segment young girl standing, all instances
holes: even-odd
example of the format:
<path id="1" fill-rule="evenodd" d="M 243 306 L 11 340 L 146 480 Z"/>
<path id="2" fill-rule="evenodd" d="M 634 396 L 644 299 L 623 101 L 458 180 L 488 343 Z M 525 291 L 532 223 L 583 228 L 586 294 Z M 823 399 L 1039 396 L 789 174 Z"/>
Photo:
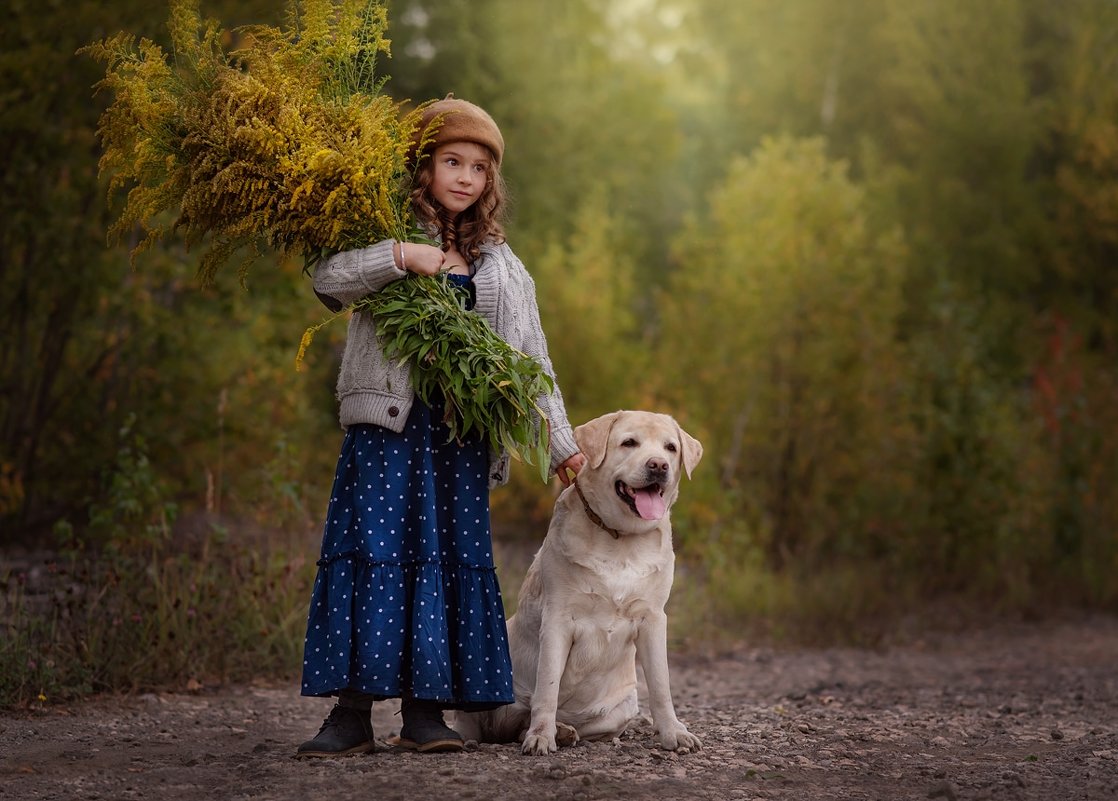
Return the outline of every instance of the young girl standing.
<path id="1" fill-rule="evenodd" d="M 308 621 L 301 694 L 339 697 L 318 734 L 297 748 L 299 757 L 334 756 L 367 752 L 374 748 L 371 701 L 401 697 L 400 745 L 422 751 L 461 750 L 462 738 L 443 721 L 443 709 L 483 710 L 514 701 L 503 608 L 492 556 L 488 490 L 508 480 L 509 454 L 490 453 L 479 435 L 451 442 L 437 401 L 432 409 L 415 396 L 407 367 L 386 358 L 376 337 L 374 320 L 364 312 L 351 317 L 337 388 L 341 423 L 346 430 L 329 504 Z M 530 275 L 506 243 L 500 221 L 505 196 L 499 170 L 504 153 L 504 139 L 490 115 L 474 104 L 450 96 L 426 107 L 415 143 L 433 122 L 435 134 L 413 158 L 417 165 L 410 198 L 418 221 L 439 237 L 441 247 L 387 240 L 364 249 L 340 253 L 319 263 L 314 276 L 315 293 L 335 311 L 413 273 L 431 275 L 445 270 L 467 296 L 467 307 L 482 315 L 501 338 L 538 361 L 554 380 Z M 554 391 L 538 401 L 550 424 L 551 467 L 566 485 L 583 465 L 556 382 Z"/>

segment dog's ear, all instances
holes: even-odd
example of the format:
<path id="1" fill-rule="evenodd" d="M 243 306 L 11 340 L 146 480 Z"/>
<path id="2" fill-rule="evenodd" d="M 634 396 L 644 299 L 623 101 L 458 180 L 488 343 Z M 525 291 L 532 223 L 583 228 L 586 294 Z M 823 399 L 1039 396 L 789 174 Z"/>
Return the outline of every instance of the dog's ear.
<path id="1" fill-rule="evenodd" d="M 582 452 L 586 455 L 590 467 L 595 468 L 600 467 L 605 458 L 609 436 L 613 425 L 622 412 L 618 411 L 597 417 L 575 428 L 573 433 L 577 444 Z"/>
<path id="2" fill-rule="evenodd" d="M 703 447 L 701 443 L 681 428 L 677 422 L 676 427 L 681 439 L 683 465 L 688 478 L 691 478 L 692 471 L 701 459 L 703 452 Z"/>

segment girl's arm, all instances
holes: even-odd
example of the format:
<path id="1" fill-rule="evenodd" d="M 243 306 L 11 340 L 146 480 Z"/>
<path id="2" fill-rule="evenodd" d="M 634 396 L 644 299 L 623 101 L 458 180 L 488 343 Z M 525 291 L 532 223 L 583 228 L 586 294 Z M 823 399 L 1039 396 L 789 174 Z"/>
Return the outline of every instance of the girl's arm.
<path id="1" fill-rule="evenodd" d="M 319 299 L 332 311 L 337 312 L 346 306 L 380 290 L 390 283 L 403 277 L 409 272 L 432 275 L 441 270 L 446 257 L 439 248 L 420 243 L 407 243 L 403 243 L 392 240 L 385 240 L 366 248 L 340 252 L 319 262 L 314 272 L 314 290 Z"/>
<path id="2" fill-rule="evenodd" d="M 384 240 L 366 248 L 344 251 L 319 261 L 315 268 L 313 280 L 314 292 L 327 307 L 336 312 L 352 303 L 378 291 L 390 283 L 405 276 L 407 272 L 399 264 L 398 242 L 392 240 Z"/>
<path id="3" fill-rule="evenodd" d="M 539 333 L 539 348 L 534 347 L 535 340 L 529 336 L 524 352 L 537 360 L 552 379 L 554 388 L 552 392 L 539 398 L 539 404 L 550 425 L 549 433 L 550 438 L 551 472 L 558 473 L 561 465 L 571 466 L 577 472 L 582 464 L 574 465 L 572 458 L 581 452 L 574 439 L 572 427 L 568 419 L 562 394 L 550 359 L 547 352 L 546 341 L 539 325 L 534 293 L 531 297 L 531 308 L 529 318 L 534 319 Z M 562 475 L 564 485 L 568 484 L 567 475 Z"/>
<path id="4" fill-rule="evenodd" d="M 533 283 L 525 298 L 526 334 L 522 349 L 526 354 L 536 359 L 553 381 L 553 392 L 539 397 L 539 404 L 550 425 L 550 438 L 551 472 L 556 474 L 561 466 L 581 451 L 575 441 L 572 427 L 568 419 L 563 398 L 547 348 L 546 338 L 542 329 Z"/>
<path id="5" fill-rule="evenodd" d="M 500 262 L 478 271 L 474 280 L 477 291 L 475 310 L 487 318 L 496 331 L 512 346 L 537 360 L 554 382 L 554 391 L 539 398 L 539 404 L 550 425 L 551 472 L 557 473 L 560 466 L 580 452 L 575 442 L 572 428 L 568 420 L 563 398 L 548 352 L 547 343 L 540 321 L 534 283 L 527 271 L 511 249 L 506 244 L 494 249 L 493 257 Z M 581 465 L 567 464 L 577 470 Z"/>

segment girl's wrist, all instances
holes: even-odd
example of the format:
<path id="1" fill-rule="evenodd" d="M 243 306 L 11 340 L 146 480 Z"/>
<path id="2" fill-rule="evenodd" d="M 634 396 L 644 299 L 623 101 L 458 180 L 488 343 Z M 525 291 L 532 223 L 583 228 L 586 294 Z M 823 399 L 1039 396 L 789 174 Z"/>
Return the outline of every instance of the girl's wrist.
<path id="1" fill-rule="evenodd" d="M 397 242 L 397 250 L 398 254 L 397 265 L 401 271 L 407 272 L 406 258 L 405 253 L 405 242 Z"/>

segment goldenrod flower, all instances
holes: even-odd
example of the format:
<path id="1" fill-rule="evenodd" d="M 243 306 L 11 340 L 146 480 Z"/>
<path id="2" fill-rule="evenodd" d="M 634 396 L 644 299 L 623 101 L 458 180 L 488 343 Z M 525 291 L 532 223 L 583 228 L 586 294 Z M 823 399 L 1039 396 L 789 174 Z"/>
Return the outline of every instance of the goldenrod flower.
<path id="1" fill-rule="evenodd" d="M 417 233 L 410 209 L 408 152 L 424 106 L 408 111 L 380 91 L 384 81 L 376 74 L 376 58 L 389 52 L 386 11 L 380 0 L 289 0 L 287 27 L 251 26 L 229 34 L 199 17 L 197 0 L 170 0 L 171 59 L 156 44 L 121 33 L 83 49 L 107 65 L 106 77 L 97 85 L 115 96 L 101 118 L 98 131 L 104 148 L 99 169 L 110 177 L 110 192 L 129 187 L 124 208 L 109 233 L 114 239 L 140 225 L 147 234 L 131 252 L 134 258 L 169 232 L 179 233 L 188 244 L 205 244 L 198 276 L 207 285 L 238 251 L 249 252 L 239 265 L 241 280 L 262 245 L 305 258 L 308 267 L 324 254 L 366 246 L 385 239 L 409 240 Z M 417 389 L 426 399 L 438 385 L 452 430 L 460 434 L 479 427 L 495 449 L 506 448 L 547 470 L 547 423 L 539 419 L 536 398 L 553 386 L 537 362 L 512 350 L 479 318 L 460 309 L 451 289 L 435 279 L 413 276 L 358 304 L 374 315 L 394 357 L 411 359 Z M 444 353 L 473 352 L 471 384 L 444 363 L 417 358 L 429 337 L 456 344 Z M 429 318 L 435 303 L 440 310 L 441 330 L 411 336 L 420 308 Z M 296 362 L 301 360 L 317 326 L 304 333 Z M 240 48 L 226 53 L 220 43 L 228 38 L 240 41 Z M 398 314 L 380 313 L 389 304 Z"/>
<path id="2" fill-rule="evenodd" d="M 201 23 L 195 0 L 172 0 L 169 24 L 174 51 L 171 59 L 156 44 L 121 33 L 84 49 L 107 64 L 107 75 L 97 86 L 113 93 L 114 101 L 101 118 L 99 132 L 104 148 L 100 169 L 111 176 L 110 190 L 130 186 L 125 206 L 110 233 L 115 239 L 139 223 L 148 234 L 133 251 L 133 258 L 171 230 L 181 234 L 189 244 L 207 242 L 200 269 L 201 280 L 207 284 L 235 251 L 258 242 L 313 259 L 321 253 L 366 245 L 385 238 L 407 239 L 412 229 L 406 189 L 408 179 L 407 152 L 420 115 L 417 110 L 402 114 L 400 105 L 379 91 L 383 82 L 375 74 L 376 55 L 388 52 L 386 11 L 378 2 L 306 0 L 289 4 L 289 29 L 255 26 L 236 31 L 244 46 L 227 54 L 218 44 L 226 34 L 213 22 Z M 167 211 L 178 212 L 171 222 L 164 222 Z"/>

